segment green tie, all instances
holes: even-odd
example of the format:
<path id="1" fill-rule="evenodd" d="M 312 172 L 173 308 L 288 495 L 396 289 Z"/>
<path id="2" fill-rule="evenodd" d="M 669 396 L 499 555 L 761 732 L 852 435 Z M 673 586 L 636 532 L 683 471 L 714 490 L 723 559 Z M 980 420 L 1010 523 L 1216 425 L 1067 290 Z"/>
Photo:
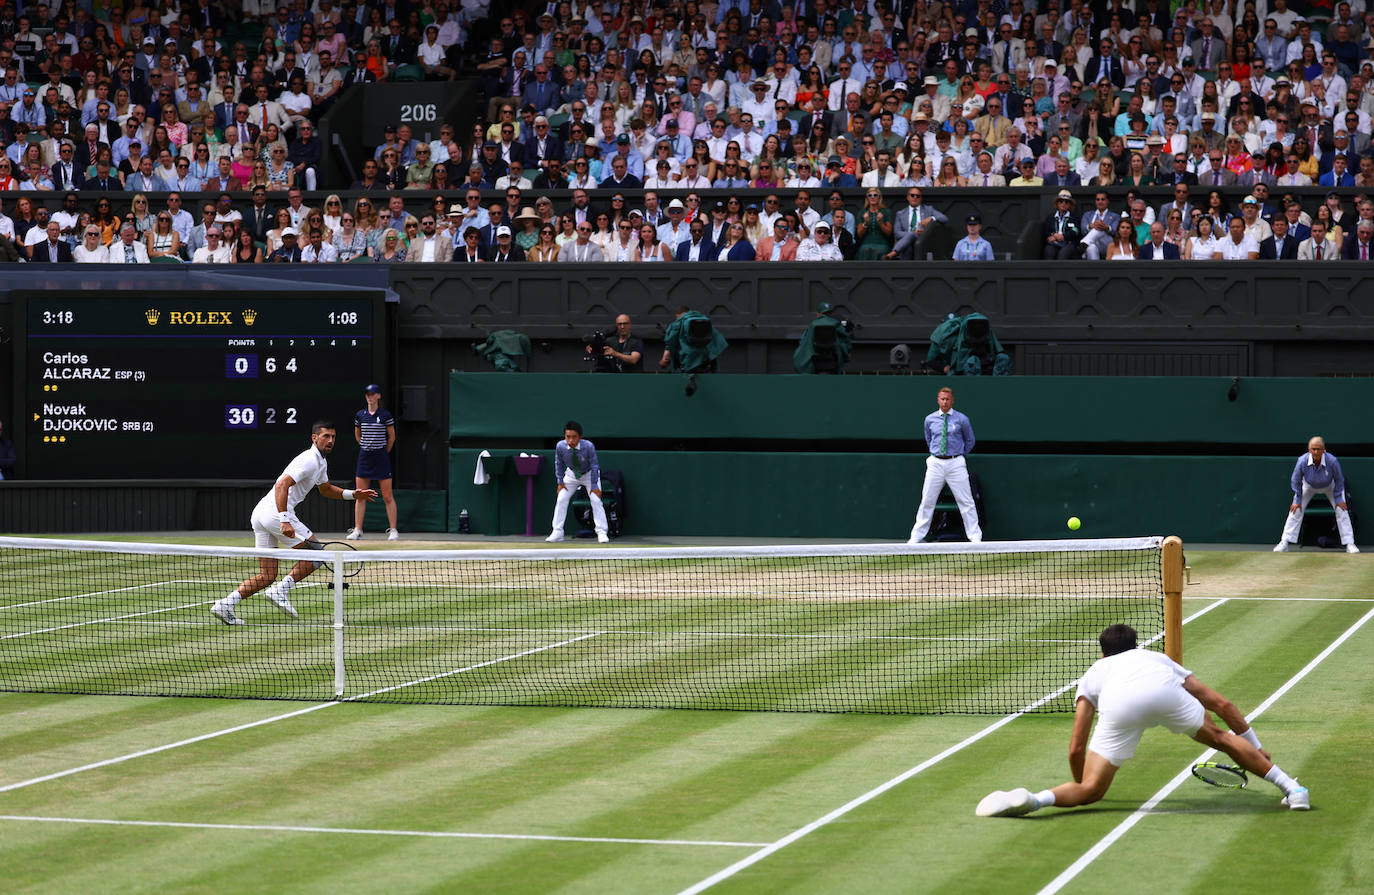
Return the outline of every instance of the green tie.
<path id="1" fill-rule="evenodd" d="M 940 449 L 939 453 L 946 456 L 948 452 L 948 429 L 949 415 L 946 413 L 942 415 L 942 432 L 941 436 Z"/>
<path id="2" fill-rule="evenodd" d="M 582 473 L 579 458 L 578 449 L 574 447 L 570 449 L 571 459 L 571 467 L 575 476 L 580 477 Z"/>
<path id="3" fill-rule="evenodd" d="M 917 227 L 917 211 L 914 207 L 911 211 L 910 226 L 911 231 L 915 231 Z"/>

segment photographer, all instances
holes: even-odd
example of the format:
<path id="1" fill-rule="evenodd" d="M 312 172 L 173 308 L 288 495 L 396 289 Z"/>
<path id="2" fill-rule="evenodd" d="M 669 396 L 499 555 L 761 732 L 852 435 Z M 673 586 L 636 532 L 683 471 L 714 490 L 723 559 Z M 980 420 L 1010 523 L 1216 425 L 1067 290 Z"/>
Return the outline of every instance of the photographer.
<path id="1" fill-rule="evenodd" d="M 632 335 L 630 316 L 621 313 L 616 319 L 614 336 L 600 331 L 593 333 L 585 347 L 586 360 L 594 362 L 592 372 L 626 373 L 643 371 L 644 342 Z"/>

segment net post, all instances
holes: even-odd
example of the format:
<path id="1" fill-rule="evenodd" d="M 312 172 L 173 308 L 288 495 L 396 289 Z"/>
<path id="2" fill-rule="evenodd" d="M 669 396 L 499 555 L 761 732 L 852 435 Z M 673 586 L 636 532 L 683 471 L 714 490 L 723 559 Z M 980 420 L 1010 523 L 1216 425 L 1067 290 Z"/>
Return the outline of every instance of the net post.
<path id="1" fill-rule="evenodd" d="M 344 574 L 342 554 L 335 552 L 333 564 L 333 640 L 334 662 L 334 682 L 335 698 L 342 698 L 345 690 L 344 639 Z"/>
<path id="2" fill-rule="evenodd" d="M 1169 536 L 1162 543 L 1161 569 L 1164 601 L 1165 654 L 1181 665 L 1183 659 L 1182 636 L 1182 601 L 1184 557 L 1182 540 L 1177 536 Z"/>

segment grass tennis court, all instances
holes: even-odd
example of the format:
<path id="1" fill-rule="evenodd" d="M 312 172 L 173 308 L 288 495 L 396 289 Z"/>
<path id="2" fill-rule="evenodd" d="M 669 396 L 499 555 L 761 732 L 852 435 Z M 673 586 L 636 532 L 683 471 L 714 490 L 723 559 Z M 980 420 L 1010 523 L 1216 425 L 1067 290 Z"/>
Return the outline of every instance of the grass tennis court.
<path id="1" fill-rule="evenodd" d="M 974 818 L 973 807 L 990 789 L 1055 784 L 1065 777 L 1069 715 L 928 716 L 268 702 L 5 693 L 0 695 L 0 850 L 8 892 L 522 892 L 673 893 L 696 890 L 727 892 L 1039 892 L 1060 877 L 1198 758 L 1202 746 L 1152 729 L 1104 802 L 1081 810 L 1050 809 L 1019 820 Z M 1194 584 L 1185 589 L 1185 664 L 1250 712 L 1307 669 L 1255 722 L 1274 758 L 1313 790 L 1313 812 L 1281 811 L 1276 790 L 1257 780 L 1241 793 L 1213 789 L 1187 778 L 1062 886 L 1065 892 L 1249 891 L 1367 892 L 1374 888 L 1374 756 L 1374 624 L 1361 627 L 1312 667 L 1308 665 L 1374 609 L 1374 567 L 1361 556 L 1188 551 Z"/>

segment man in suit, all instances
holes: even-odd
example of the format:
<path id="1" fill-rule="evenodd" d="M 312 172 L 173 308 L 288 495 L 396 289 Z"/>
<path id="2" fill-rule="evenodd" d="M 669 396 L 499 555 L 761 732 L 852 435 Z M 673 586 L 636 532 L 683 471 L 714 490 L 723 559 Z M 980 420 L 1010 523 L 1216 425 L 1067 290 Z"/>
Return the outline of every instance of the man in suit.
<path id="1" fill-rule="evenodd" d="M 1006 180 L 1002 174 L 993 172 L 993 154 L 986 150 L 981 150 L 975 158 L 976 171 L 971 174 L 968 179 L 968 185 L 978 187 L 1001 187 L 1006 186 Z"/>
<path id="2" fill-rule="evenodd" d="M 403 32 L 400 19 L 392 18 L 388 24 L 388 33 L 381 38 L 383 53 L 389 64 L 389 68 L 393 69 L 397 66 L 411 62 L 415 55 L 416 47 Z"/>
<path id="3" fill-rule="evenodd" d="M 986 100 L 985 110 L 986 114 L 977 118 L 974 122 L 973 129 L 983 137 L 987 148 L 994 150 L 1002 145 L 1006 138 L 1006 134 L 1012 125 L 1011 119 L 1004 115 L 1001 101 L 994 96 Z"/>
<path id="4" fill-rule="evenodd" d="M 1138 255 L 1139 260 L 1179 260 L 1181 256 L 1177 246 L 1164 241 L 1165 228 L 1161 221 L 1157 220 L 1150 225 L 1150 239 L 1140 249 Z"/>
<path id="5" fill-rule="evenodd" d="M 1014 36 L 1014 30 L 1010 22 L 1004 22 L 999 26 L 998 41 L 992 46 L 991 61 L 994 74 L 1012 74 L 1026 59 L 1025 41 Z"/>
<path id="6" fill-rule="evenodd" d="M 1340 248 L 1327 239 L 1326 225 L 1324 221 L 1314 219 L 1311 225 L 1310 237 L 1298 246 L 1297 260 L 1310 261 L 1333 261 L 1340 258 Z"/>
<path id="7" fill-rule="evenodd" d="M 1236 185 L 1237 177 L 1235 172 L 1225 167 L 1223 151 L 1218 147 L 1209 149 L 1208 158 L 1210 170 L 1198 176 L 1199 185 L 1205 187 L 1228 187 Z"/>
<path id="8" fill-rule="evenodd" d="M 557 85 L 550 80 L 548 68 L 541 62 L 534 67 L 534 79 L 525 83 L 521 95 L 522 105 L 534 106 L 538 115 L 549 114 L 558 104 L 559 91 Z"/>
<path id="9" fill-rule="evenodd" d="M 235 123 L 235 112 L 237 105 L 234 101 L 234 92 L 231 86 L 225 86 L 221 93 L 222 101 L 213 107 L 215 118 L 215 127 L 222 133 Z"/>
<path id="10" fill-rule="evenodd" d="M 31 261 L 35 263 L 73 263 L 72 249 L 61 237 L 61 226 L 56 220 L 50 220 L 46 227 L 46 238 L 31 247 Z"/>
<path id="11" fill-rule="evenodd" d="M 889 260 L 900 258 L 904 260 L 922 259 L 924 255 L 920 250 L 921 244 L 935 227 L 948 224 L 947 216 L 935 208 L 923 205 L 923 189 L 912 185 L 907 190 L 907 207 L 896 212 L 894 218 L 894 249 L 885 256 Z"/>
<path id="12" fill-rule="evenodd" d="M 1080 220 L 1080 229 L 1083 234 L 1084 256 L 1086 260 L 1099 260 L 1105 257 L 1106 248 L 1111 244 L 1120 216 L 1109 209 L 1110 199 L 1106 192 L 1099 190 L 1094 197 L 1094 208 L 1084 213 Z"/>
<path id="13" fill-rule="evenodd" d="M 252 233 L 255 241 L 266 242 L 267 231 L 275 226 L 274 216 L 271 210 L 267 205 L 267 192 L 265 186 L 257 186 L 252 190 L 250 207 L 243 215 L 243 226 Z"/>
<path id="14" fill-rule="evenodd" d="M 188 124 L 200 123 L 205 112 L 210 110 L 211 108 L 204 98 L 199 84 L 192 83 L 186 87 L 186 99 L 177 106 L 178 116 L 181 121 Z"/>
<path id="15" fill-rule="evenodd" d="M 453 242 L 450 237 L 437 231 L 437 220 L 433 212 L 427 212 L 420 219 L 420 233 L 412 239 L 407 251 L 406 263 L 445 263 L 453 260 Z"/>
<path id="16" fill-rule="evenodd" d="M 1069 187 L 1081 185 L 1081 178 L 1075 173 L 1071 171 L 1067 158 L 1061 155 L 1055 159 L 1055 171 L 1044 177 L 1044 185 L 1051 187 Z"/>
<path id="17" fill-rule="evenodd" d="M 276 124 L 283 133 L 293 124 L 281 103 L 270 99 L 270 88 L 265 84 L 259 84 L 255 89 L 256 102 L 249 109 L 249 120 L 262 128 L 269 124 Z"/>
<path id="18" fill-rule="evenodd" d="M 1188 162 L 1188 156 L 1184 153 L 1179 153 L 1173 156 L 1171 169 L 1161 172 L 1160 184 L 1174 184 L 1176 193 L 1179 186 L 1190 187 L 1199 183 L 1198 176 L 1189 169 Z M 1185 216 L 1185 221 L 1189 220 Z"/>
<path id="19" fill-rule="evenodd" d="M 1347 170 L 1347 158 L 1343 155 L 1335 155 L 1332 160 L 1333 164 L 1331 170 L 1319 177 L 1318 185 L 1329 187 L 1353 187 L 1355 183 L 1354 176 Z"/>
<path id="20" fill-rule="evenodd" d="M 118 178 L 111 170 L 108 160 L 102 158 L 96 164 L 96 172 L 93 177 L 85 178 L 83 174 L 83 179 L 79 189 L 84 192 L 111 192 L 122 191 L 123 187 Z"/>
<path id="21" fill-rule="evenodd" d="M 689 223 L 689 239 L 683 241 L 678 244 L 675 251 L 675 260 L 682 262 L 707 261 L 715 260 L 717 252 L 714 244 L 707 235 L 707 222 L 699 216 Z"/>
<path id="22" fill-rule="evenodd" d="M 53 190 L 81 190 L 86 179 L 84 169 L 77 167 L 73 161 L 74 147 L 71 143 L 64 142 L 59 149 L 59 160 L 51 166 L 50 174 L 53 184 Z"/>
<path id="23" fill-rule="evenodd" d="M 1368 219 L 1361 219 L 1355 231 L 1347 235 L 1341 253 L 1342 259 L 1367 261 L 1374 260 L 1374 220 Z"/>
<path id="24" fill-rule="evenodd" d="M 1081 247 L 1082 230 L 1080 224 L 1073 219 L 1073 196 L 1068 190 L 1060 190 L 1055 197 L 1055 211 L 1046 217 L 1042 224 L 1043 254 L 1044 260 L 1072 260 L 1076 258 Z"/>
<path id="25" fill-rule="evenodd" d="M 1300 240 L 1288 235 L 1288 222 L 1285 216 L 1276 216 L 1271 223 L 1272 235 L 1260 242 L 1259 259 L 1264 260 L 1297 260 Z"/>
<path id="26" fill-rule="evenodd" d="M 1226 58 L 1227 49 L 1224 37 L 1216 31 L 1212 19 L 1204 17 L 1198 24 L 1199 36 L 1191 42 L 1192 57 L 1196 62 L 1199 69 L 1205 71 L 1216 71 L 1217 67 Z"/>
<path id="27" fill-rule="evenodd" d="M 548 119 L 541 115 L 534 119 L 534 133 L 525 141 L 523 161 L 525 168 L 536 172 L 545 167 L 550 159 L 561 161 L 565 154 L 564 144 L 559 138 L 551 133 Z"/>
<path id="28" fill-rule="evenodd" d="M 762 237 L 755 249 L 755 260 L 764 261 L 790 261 L 795 260 L 797 248 L 799 244 L 791 233 L 787 219 L 780 215 L 774 222 L 771 236 Z"/>
<path id="29" fill-rule="evenodd" d="M 146 247 L 143 241 L 137 238 L 137 228 L 131 220 L 126 220 L 122 225 L 120 232 L 119 239 L 111 243 L 107 250 L 106 262 L 117 264 L 131 263 L 136 264 L 146 264 L 150 262 Z"/>
<path id="30" fill-rule="evenodd" d="M 1115 55 L 1115 46 L 1111 38 L 1105 38 L 1100 41 L 1098 54 L 1090 58 L 1084 71 L 1083 80 L 1085 84 L 1095 84 L 1104 79 L 1110 81 L 1117 90 L 1124 89 L 1125 73 L 1120 59 Z"/>

